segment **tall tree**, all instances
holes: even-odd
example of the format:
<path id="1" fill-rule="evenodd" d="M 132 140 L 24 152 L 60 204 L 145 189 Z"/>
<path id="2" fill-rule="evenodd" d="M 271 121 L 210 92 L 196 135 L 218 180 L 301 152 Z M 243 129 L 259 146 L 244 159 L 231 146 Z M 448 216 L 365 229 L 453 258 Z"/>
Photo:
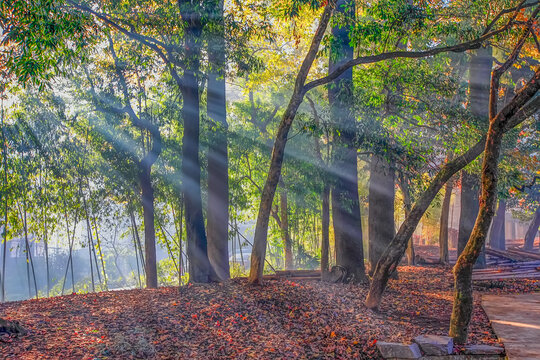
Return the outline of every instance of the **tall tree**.
<path id="1" fill-rule="evenodd" d="M 268 225 L 274 197 L 275 193 L 281 174 L 285 148 L 289 131 L 299 107 L 307 90 L 305 84 L 307 77 L 309 71 L 317 54 L 319 46 L 322 40 L 335 5 L 333 1 L 329 0 L 325 7 L 309 49 L 303 61 L 295 81 L 295 86 L 289 103 L 283 115 L 276 137 L 273 148 L 270 167 L 267 178 L 262 192 L 254 238 L 253 248 L 251 256 L 251 265 L 249 279 L 250 284 L 257 284 L 262 282 L 262 278 L 267 244 Z"/>
<path id="2" fill-rule="evenodd" d="M 181 0 L 179 3 L 180 11 L 184 24 L 185 67 L 181 85 L 181 90 L 183 102 L 182 116 L 184 123 L 184 131 L 182 143 L 182 154 L 183 194 L 185 210 L 185 219 L 187 239 L 187 250 L 189 261 L 189 273 L 191 282 L 204 283 L 211 281 L 211 269 L 207 251 L 207 239 L 203 214 L 201 188 L 201 170 L 199 156 L 200 118 L 200 67 L 202 24 L 201 14 L 202 10 L 200 2 L 194 1 Z"/>
<path id="3" fill-rule="evenodd" d="M 362 229 L 358 188 L 358 175 L 356 135 L 356 120 L 352 107 L 353 81 L 351 68 L 344 72 L 329 85 L 328 95 L 332 122 L 335 127 L 332 165 L 335 176 L 335 181 L 332 190 L 332 205 L 336 260 L 336 265 L 343 266 L 355 281 L 365 281 L 365 274 Z M 353 58 L 353 49 L 349 35 L 348 27 L 341 24 L 335 24 L 332 29 L 332 40 L 330 48 L 329 73 Z M 336 4 L 336 16 L 343 14 L 345 18 L 350 18 L 355 12 L 354 2 L 346 0 L 338 0 Z"/>
<path id="4" fill-rule="evenodd" d="M 211 125 L 208 155 L 208 197 L 207 220 L 208 246 L 208 257 L 217 281 L 229 279 L 228 232 L 229 210 L 228 192 L 228 152 L 227 148 L 228 142 L 228 126 L 226 118 L 226 100 L 225 77 L 226 65 L 225 42 L 225 27 L 223 13 L 223 0 L 214 0 L 207 3 L 209 23 L 208 40 L 208 52 L 209 70 L 207 86 L 207 112 Z"/>

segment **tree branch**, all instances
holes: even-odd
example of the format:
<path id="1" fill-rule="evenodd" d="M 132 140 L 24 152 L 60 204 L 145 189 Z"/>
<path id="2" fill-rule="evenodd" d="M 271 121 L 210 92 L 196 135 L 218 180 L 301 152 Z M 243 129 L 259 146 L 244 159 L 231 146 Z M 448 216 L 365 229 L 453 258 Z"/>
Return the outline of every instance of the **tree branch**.
<path id="1" fill-rule="evenodd" d="M 330 82 L 334 80 L 351 67 L 362 64 L 368 64 L 398 58 L 422 58 L 432 56 L 446 52 L 462 52 L 480 47 L 483 42 L 497 34 L 501 33 L 507 30 L 512 26 L 512 22 L 510 22 L 500 29 L 490 32 L 470 41 L 456 45 L 430 49 L 431 50 L 419 51 L 397 51 L 387 52 L 375 55 L 361 57 L 354 59 L 348 61 L 338 67 L 331 73 L 326 76 L 310 82 L 305 85 L 303 89 L 304 93 L 305 93 L 314 88 Z"/>

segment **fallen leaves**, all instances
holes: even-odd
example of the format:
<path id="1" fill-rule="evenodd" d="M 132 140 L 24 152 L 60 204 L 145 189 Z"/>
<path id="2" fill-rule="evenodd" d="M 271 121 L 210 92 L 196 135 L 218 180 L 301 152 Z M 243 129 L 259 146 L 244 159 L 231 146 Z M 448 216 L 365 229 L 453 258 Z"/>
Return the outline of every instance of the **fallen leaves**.
<path id="1" fill-rule="evenodd" d="M 420 334 L 428 333 L 446 335 L 452 306 L 452 277 L 447 267 L 400 267 L 398 280 L 391 280 L 379 312 L 368 311 L 363 304 L 368 288 L 359 286 L 283 280 L 268 281 L 264 286 L 248 286 L 244 281 L 234 280 L 224 284 L 192 285 L 179 288 L 160 288 L 156 290 L 115 291 L 0 304 L 0 316 L 18 321 L 29 331 L 29 335 L 9 339 L 9 343 L 0 343 L 0 357 L 11 359 L 57 358 L 100 359 L 134 358 L 187 359 L 296 359 L 300 358 L 339 359 L 378 359 L 376 340 L 405 342 Z M 497 342 L 485 314 L 476 300 L 469 342 L 492 344 Z M 481 291 L 498 292 L 531 291 L 540 289 L 540 281 L 506 281 L 495 288 L 483 287 Z"/>

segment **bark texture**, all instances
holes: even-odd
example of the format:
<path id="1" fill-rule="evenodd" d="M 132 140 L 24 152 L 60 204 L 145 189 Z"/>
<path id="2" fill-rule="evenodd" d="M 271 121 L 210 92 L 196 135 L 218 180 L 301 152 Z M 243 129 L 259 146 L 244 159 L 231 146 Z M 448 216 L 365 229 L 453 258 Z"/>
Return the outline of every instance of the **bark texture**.
<path id="1" fill-rule="evenodd" d="M 208 155 L 208 197 L 207 220 L 208 248 L 208 257 L 213 270 L 213 280 L 222 281 L 230 278 L 228 247 L 228 223 L 229 217 L 228 186 L 228 150 L 227 146 L 228 140 L 228 125 L 226 119 L 225 67 L 225 46 L 223 12 L 223 0 L 216 0 L 208 2 L 210 20 L 213 24 L 208 41 L 208 58 L 210 66 L 208 77 L 207 100 L 207 112 L 211 127 Z"/>

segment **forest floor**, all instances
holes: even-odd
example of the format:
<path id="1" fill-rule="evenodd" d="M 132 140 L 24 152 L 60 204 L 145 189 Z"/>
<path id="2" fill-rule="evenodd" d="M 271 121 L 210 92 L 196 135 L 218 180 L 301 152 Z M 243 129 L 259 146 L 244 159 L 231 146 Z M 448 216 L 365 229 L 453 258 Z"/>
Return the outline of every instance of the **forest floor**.
<path id="1" fill-rule="evenodd" d="M 370 311 L 363 306 L 368 286 L 361 286 L 281 280 L 267 281 L 264 286 L 248 286 L 244 280 L 233 280 L 224 284 L 195 285 L 178 288 L 167 287 L 154 290 L 128 290 L 86 294 L 77 294 L 53 298 L 6 303 L 0 305 L 0 317 L 19 321 L 28 331 L 28 335 L 12 338 L 0 337 L 0 357 L 11 359 L 44 359 L 49 358 L 80 359 L 117 359 L 140 358 L 181 359 L 293 359 L 312 358 L 325 359 L 336 358 L 377 359 L 376 340 L 406 342 L 423 333 L 446 335 L 452 306 L 452 277 L 450 267 L 430 266 L 426 267 L 399 267 L 399 280 L 391 280 L 379 312 Z M 471 343 L 494 344 L 497 340 L 479 301 L 481 293 L 523 293 L 540 290 L 540 281 L 520 279 L 494 282 L 483 282 L 476 290 L 477 297 L 469 339 Z"/>

